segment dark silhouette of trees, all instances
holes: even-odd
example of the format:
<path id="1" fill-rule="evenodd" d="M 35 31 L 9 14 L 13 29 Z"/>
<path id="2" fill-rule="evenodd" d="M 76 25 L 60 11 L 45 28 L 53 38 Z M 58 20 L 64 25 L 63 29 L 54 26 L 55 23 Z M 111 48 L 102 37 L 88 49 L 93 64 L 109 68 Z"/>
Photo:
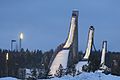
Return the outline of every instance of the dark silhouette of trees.
<path id="1" fill-rule="evenodd" d="M 90 71 L 94 72 L 99 69 L 100 63 L 100 52 L 99 51 L 95 51 L 91 53 L 88 63 L 89 63 L 89 68 L 88 66 L 89 70 Z"/>
<path id="2" fill-rule="evenodd" d="M 5 50 L 0 49 L 0 77 L 9 76 L 18 77 L 19 74 L 18 71 L 20 68 L 26 68 L 30 69 L 35 68 L 43 68 L 43 63 L 44 65 L 44 69 L 45 69 L 49 68 L 47 67 L 49 63 L 51 57 L 53 53 L 53 50 L 48 51 L 43 53 L 41 50 L 38 50 L 30 51 L 27 49 L 28 50 L 21 49 L 20 53 L 19 51 L 15 51 Z M 9 57 L 6 63 L 6 53 L 10 54 L 9 55 Z M 6 70 L 7 69 L 8 66 L 8 74 Z"/>
<path id="3" fill-rule="evenodd" d="M 55 52 L 51 49 L 50 51 L 42 52 L 41 50 L 37 50 L 31 51 L 27 49 L 26 50 L 22 49 L 20 50 L 22 51 L 13 51 L 2 49 L 0 49 L 0 77 L 9 76 L 18 77 L 19 73 L 18 72 L 19 69 L 24 68 L 32 69 L 37 68 L 41 70 L 39 71 L 42 71 L 40 75 L 38 76 L 40 77 L 44 77 L 44 79 L 47 75 L 49 71 L 49 67 L 50 61 Z M 118 75 L 120 75 L 120 52 L 111 52 L 109 50 L 107 54 L 106 52 L 105 65 L 107 65 L 111 70 L 111 74 Z M 94 51 L 96 52 L 92 52 L 91 56 L 90 54 L 89 63 L 89 70 L 94 72 L 96 70 L 99 68 L 101 52 L 99 51 Z M 84 52 L 80 51 L 78 57 L 79 61 L 80 60 L 82 59 L 84 54 L 82 53 Z M 7 62 L 6 59 L 6 53 L 10 54 L 9 55 L 9 58 Z M 68 72 L 72 71 L 74 69 L 69 70 L 67 69 Z M 8 69 L 8 74 L 7 71 L 7 67 Z"/>

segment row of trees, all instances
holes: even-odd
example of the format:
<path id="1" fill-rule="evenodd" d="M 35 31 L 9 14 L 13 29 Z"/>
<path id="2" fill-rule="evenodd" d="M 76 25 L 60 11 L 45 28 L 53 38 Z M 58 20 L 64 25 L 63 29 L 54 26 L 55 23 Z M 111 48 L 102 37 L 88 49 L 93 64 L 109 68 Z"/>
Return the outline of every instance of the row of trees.
<path id="1" fill-rule="evenodd" d="M 50 51 L 44 52 L 43 52 L 40 50 L 29 51 L 27 48 L 27 50 L 21 49 L 21 51 L 20 52 L 16 51 L 4 50 L 0 49 L 0 77 L 9 76 L 18 77 L 19 74 L 18 71 L 20 68 L 27 68 L 29 69 L 34 68 L 43 69 L 48 73 L 50 61 L 52 57 L 53 53 L 54 53 L 56 52 L 51 49 Z M 107 65 L 110 69 L 111 67 L 111 73 L 116 75 L 120 75 L 120 52 L 111 52 L 109 51 L 106 55 L 105 65 Z M 90 71 L 94 71 L 93 72 L 98 69 L 99 69 L 100 63 L 101 52 L 99 51 L 94 51 L 96 52 L 92 52 L 91 56 L 90 54 L 88 72 Z M 80 61 L 82 59 L 84 54 L 82 53 L 84 52 L 80 51 L 78 57 Z M 69 70 L 71 69 L 68 70 L 69 73 L 73 73 L 74 71 L 74 66 L 73 69 Z M 58 69 L 58 73 L 59 71 L 61 72 L 66 71 L 64 70 L 61 71 L 62 67 L 61 66 L 63 65 L 61 65 L 59 70 Z M 8 60 L 6 60 L 6 56 L 7 52 L 9 57 Z M 61 73 L 56 74 L 59 76 L 64 75 Z M 70 71 L 72 70 L 73 72 Z"/>
<path id="2" fill-rule="evenodd" d="M 0 77 L 7 76 L 11 76 L 18 77 L 19 73 L 18 75 L 18 70 L 21 68 L 29 68 L 27 69 L 36 68 L 41 68 L 48 69 L 48 65 L 50 61 L 50 59 L 53 53 L 53 50 L 47 51 L 48 52 L 43 52 L 40 50 L 30 51 L 27 49 L 28 50 L 21 49 L 21 50 L 20 52 L 16 51 L 4 50 L 0 49 Z M 6 55 L 8 52 L 8 60 L 6 60 Z"/>

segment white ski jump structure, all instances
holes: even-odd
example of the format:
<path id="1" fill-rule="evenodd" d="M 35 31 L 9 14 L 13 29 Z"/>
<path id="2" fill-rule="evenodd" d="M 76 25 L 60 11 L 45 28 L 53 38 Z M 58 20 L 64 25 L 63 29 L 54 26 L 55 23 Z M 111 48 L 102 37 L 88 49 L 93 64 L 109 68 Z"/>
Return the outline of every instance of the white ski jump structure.
<path id="1" fill-rule="evenodd" d="M 105 55 L 107 52 L 107 41 L 103 41 L 102 46 L 102 53 L 101 58 L 100 69 L 101 69 L 105 70 L 107 67 L 105 64 Z"/>
<path id="2" fill-rule="evenodd" d="M 88 36 L 87 49 L 86 47 L 85 56 L 83 58 L 84 60 L 88 60 L 92 49 L 94 37 L 94 27 L 92 26 L 90 26 Z"/>
<path id="3" fill-rule="evenodd" d="M 79 12 L 75 10 L 72 12 L 72 16 L 71 20 L 69 33 L 67 38 L 64 44 L 60 45 L 60 47 L 59 47 L 60 49 L 57 49 L 56 53 L 52 56 L 49 67 L 49 71 L 50 69 L 49 74 L 52 78 L 53 77 L 57 74 L 57 70 L 59 69 L 60 65 L 61 65 L 63 69 L 66 69 L 76 64 L 76 70 L 82 72 L 82 68 L 84 65 L 88 65 L 88 60 L 90 56 L 92 49 L 93 46 L 95 50 L 94 41 L 94 32 L 95 30 L 93 26 L 90 26 L 88 34 L 88 38 L 87 45 L 85 52 L 85 54 L 82 60 L 83 61 L 78 62 L 77 58 L 78 54 L 78 16 Z M 99 67 L 103 69 L 105 66 L 105 54 L 107 51 L 107 41 L 103 41 L 102 50 L 101 63 L 101 67 Z"/>
<path id="4" fill-rule="evenodd" d="M 78 48 L 78 10 L 77 12 L 76 10 L 72 12 L 72 17 L 70 26 L 70 30 L 68 35 L 68 39 L 67 37 L 66 41 L 63 46 L 61 50 L 56 53 L 56 55 L 53 60 L 50 66 L 50 70 L 49 74 L 53 76 L 57 75 L 56 74 L 57 69 L 58 70 L 60 65 L 62 65 L 63 69 L 66 69 L 68 66 L 69 65 L 68 62 L 71 61 L 70 63 L 72 63 L 73 60 L 74 62 L 76 58 L 77 60 Z M 70 59 L 72 60 L 69 60 Z"/>
<path id="5" fill-rule="evenodd" d="M 88 60 L 90 56 L 92 49 L 93 44 L 94 42 L 93 43 L 94 39 L 94 30 L 95 30 L 93 26 L 90 26 L 88 34 L 88 38 L 87 45 L 85 52 L 85 54 L 81 62 L 80 60 L 77 65 L 76 63 L 76 70 L 80 72 L 82 72 L 82 69 L 84 65 L 88 65 Z"/>

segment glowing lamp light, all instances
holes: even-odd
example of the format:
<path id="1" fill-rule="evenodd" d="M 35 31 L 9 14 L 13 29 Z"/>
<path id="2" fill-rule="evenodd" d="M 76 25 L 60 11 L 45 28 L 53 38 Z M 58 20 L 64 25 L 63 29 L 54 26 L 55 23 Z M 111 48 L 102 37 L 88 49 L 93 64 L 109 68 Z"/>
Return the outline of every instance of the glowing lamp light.
<path id="1" fill-rule="evenodd" d="M 24 37 L 23 33 L 20 33 L 20 39 L 23 39 Z"/>
<path id="2" fill-rule="evenodd" d="M 7 52 L 6 56 L 6 60 L 8 60 L 9 56 Z"/>

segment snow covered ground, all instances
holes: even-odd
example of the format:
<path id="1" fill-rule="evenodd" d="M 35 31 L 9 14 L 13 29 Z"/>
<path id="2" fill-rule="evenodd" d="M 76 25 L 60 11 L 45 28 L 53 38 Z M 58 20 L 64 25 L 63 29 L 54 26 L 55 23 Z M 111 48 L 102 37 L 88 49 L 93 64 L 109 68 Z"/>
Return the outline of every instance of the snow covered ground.
<path id="1" fill-rule="evenodd" d="M 69 75 L 67 75 L 63 77 L 59 78 L 54 78 L 50 80 L 120 80 L 120 76 L 114 76 L 110 74 L 108 75 L 102 74 L 104 73 L 96 72 L 94 73 L 90 72 L 92 73 L 87 73 L 83 72 L 83 73 L 74 77 L 73 77 Z"/>
<path id="2" fill-rule="evenodd" d="M 67 75 L 60 78 L 58 78 L 56 77 L 56 78 L 52 78 L 52 79 L 38 79 L 38 80 L 120 80 L 120 76 L 114 76 L 110 74 L 109 75 L 105 75 L 105 74 L 99 72 L 92 73 L 92 72 L 91 73 L 85 73 L 84 71 L 83 73 L 74 77 L 71 76 L 70 75 Z M 5 77 L 5 78 L 0 78 L 0 80 L 18 80 L 17 78 L 12 78 L 12 77 Z M 19 79 L 20 80 L 20 79 Z"/>
<path id="3" fill-rule="evenodd" d="M 82 72 L 82 69 L 83 65 L 87 65 L 88 61 L 80 61 L 76 66 L 76 70 Z"/>
<path id="4" fill-rule="evenodd" d="M 7 77 L 3 77 L 5 78 L 0 78 L 0 80 L 19 80 L 17 78 Z"/>

